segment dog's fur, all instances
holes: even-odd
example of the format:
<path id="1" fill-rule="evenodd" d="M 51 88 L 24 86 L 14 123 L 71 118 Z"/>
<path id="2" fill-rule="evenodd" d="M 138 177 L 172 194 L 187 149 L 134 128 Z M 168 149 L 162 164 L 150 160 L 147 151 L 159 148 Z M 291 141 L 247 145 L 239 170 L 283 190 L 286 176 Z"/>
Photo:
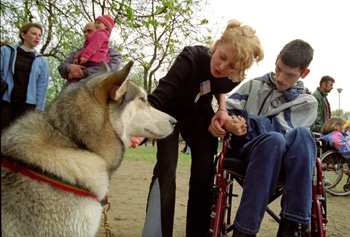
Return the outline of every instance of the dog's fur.
<path id="1" fill-rule="evenodd" d="M 157 139 L 163 138 L 172 133 L 176 120 L 168 115 L 153 108 L 147 102 L 147 97 L 145 91 L 132 82 L 126 79 L 132 65 L 132 61 L 117 73 L 110 73 L 106 64 L 102 62 L 102 66 L 107 72 L 99 72 L 95 76 L 67 86 L 49 106 L 47 110 L 43 113 L 30 112 L 18 120 L 1 134 L 1 157 L 9 157 L 29 167 L 35 167 L 54 175 L 69 183 L 82 186 L 98 198 L 103 199 L 107 193 L 111 176 L 121 163 L 124 152 L 130 145 L 131 136 L 145 137 Z M 47 183 L 32 179 L 1 166 L 1 221 L 2 236 L 95 236 L 101 221 L 102 208 L 100 203 L 91 197 L 85 197 L 58 189 Z"/>

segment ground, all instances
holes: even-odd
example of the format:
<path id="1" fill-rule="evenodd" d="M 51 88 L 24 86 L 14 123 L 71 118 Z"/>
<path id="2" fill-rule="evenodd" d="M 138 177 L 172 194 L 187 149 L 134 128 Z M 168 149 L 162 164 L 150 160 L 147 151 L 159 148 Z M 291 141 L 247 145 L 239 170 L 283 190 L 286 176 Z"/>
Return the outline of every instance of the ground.
<path id="1" fill-rule="evenodd" d="M 149 186 L 152 175 L 154 164 L 148 161 L 132 160 L 124 160 L 119 168 L 112 178 L 111 183 L 111 187 L 108 195 L 111 206 L 107 214 L 110 228 L 114 237 L 129 237 L 142 236 L 142 232 L 146 211 L 146 204 Z M 342 197 L 327 195 L 327 218 L 328 220 L 326 236 L 341 237 L 350 236 L 350 196 Z M 177 172 L 177 177 L 176 204 L 174 230 L 174 237 L 185 237 L 186 213 L 189 173 L 190 165 L 179 165 Z M 274 220 L 266 213 L 258 235 L 260 237 L 265 237 L 276 236 L 278 226 Z M 279 201 L 277 200 L 270 205 L 271 209 L 278 212 L 279 208 Z M 102 237 L 106 236 L 102 226 L 97 234 L 97 237 Z M 239 201 L 236 197 L 234 200 L 234 205 L 233 209 L 236 210 Z M 241 189 L 237 184 L 236 191 L 240 197 Z M 189 160 L 191 155 L 188 155 Z"/>

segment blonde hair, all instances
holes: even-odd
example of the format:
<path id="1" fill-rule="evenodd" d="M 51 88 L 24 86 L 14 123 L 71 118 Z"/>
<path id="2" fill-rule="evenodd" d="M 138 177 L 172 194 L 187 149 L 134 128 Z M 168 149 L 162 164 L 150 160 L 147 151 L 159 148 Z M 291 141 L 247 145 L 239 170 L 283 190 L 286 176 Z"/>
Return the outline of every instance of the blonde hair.
<path id="1" fill-rule="evenodd" d="M 238 80 L 241 81 L 246 77 L 245 73 L 246 69 L 250 68 L 254 61 L 259 62 L 264 58 L 264 52 L 259 39 L 255 34 L 256 31 L 251 27 L 247 25 L 242 26 L 241 22 L 233 19 L 228 22 L 228 23 L 226 28 L 220 39 L 220 44 L 231 43 L 233 50 L 234 48 L 235 53 L 234 57 L 236 61 L 234 67 L 237 72 L 236 78 L 230 74 L 229 78 L 234 81 Z"/>
<path id="2" fill-rule="evenodd" d="M 326 135 L 334 131 L 342 131 L 344 130 L 344 126 L 346 122 L 345 120 L 338 118 L 332 118 L 328 120 L 322 125 L 320 133 Z"/>
<path id="3" fill-rule="evenodd" d="M 348 120 L 344 125 L 344 129 L 345 129 L 349 130 L 350 128 L 350 120 Z"/>

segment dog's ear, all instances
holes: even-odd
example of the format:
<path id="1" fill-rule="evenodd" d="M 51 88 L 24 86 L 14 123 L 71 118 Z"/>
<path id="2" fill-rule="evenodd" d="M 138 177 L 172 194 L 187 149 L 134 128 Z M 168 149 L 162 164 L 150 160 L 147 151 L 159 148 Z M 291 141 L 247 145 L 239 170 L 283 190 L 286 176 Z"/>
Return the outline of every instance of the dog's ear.
<path id="1" fill-rule="evenodd" d="M 127 77 L 133 65 L 133 61 L 130 61 L 124 68 L 117 72 L 110 74 L 107 78 L 103 80 L 99 86 L 98 92 L 100 98 L 104 101 L 106 101 L 108 97 L 112 98 L 113 99 L 115 97 L 116 93 L 116 88 L 120 87 Z M 120 89 L 121 88 L 117 89 L 120 90 Z"/>
<path id="2" fill-rule="evenodd" d="M 124 81 L 121 86 L 115 86 L 112 90 L 110 94 L 110 99 L 115 100 L 115 101 L 119 100 L 125 96 L 127 91 L 128 83 L 128 81 Z"/>
<path id="3" fill-rule="evenodd" d="M 110 69 L 107 63 L 103 60 L 102 60 L 100 64 L 100 66 L 98 72 L 110 72 Z"/>

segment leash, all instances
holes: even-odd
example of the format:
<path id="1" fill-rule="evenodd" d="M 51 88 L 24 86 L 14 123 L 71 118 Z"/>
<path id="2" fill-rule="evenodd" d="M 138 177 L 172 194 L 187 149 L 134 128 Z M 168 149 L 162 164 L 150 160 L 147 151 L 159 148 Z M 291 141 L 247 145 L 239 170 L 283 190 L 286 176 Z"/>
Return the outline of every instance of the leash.
<path id="1" fill-rule="evenodd" d="M 104 221 L 104 222 L 103 226 L 105 231 L 106 237 L 112 237 L 112 232 L 109 226 L 109 220 L 108 222 L 107 212 L 109 211 L 110 207 L 110 202 L 109 204 L 108 200 L 106 195 L 107 203 L 104 205 L 108 207 L 103 207 Z"/>
<path id="2" fill-rule="evenodd" d="M 30 178 L 45 182 L 57 188 L 68 192 L 72 192 L 80 196 L 90 197 L 94 199 L 100 203 L 103 208 L 104 222 L 104 229 L 107 237 L 112 237 L 112 232 L 109 226 L 109 222 L 108 220 L 107 213 L 110 209 L 110 205 L 107 194 L 103 200 L 99 200 L 96 196 L 92 194 L 87 190 L 77 185 L 73 185 L 69 183 L 64 181 L 60 178 L 56 176 L 43 171 L 38 168 L 30 168 L 24 167 L 25 165 L 20 161 L 15 161 L 8 157 L 1 157 L 1 166 L 6 168 L 14 172 L 19 173 Z"/>
<path id="3" fill-rule="evenodd" d="M 99 202 L 101 201 L 96 197 L 96 196 L 92 194 L 87 190 L 77 185 L 73 185 L 69 183 L 64 181 L 60 178 L 54 175 L 50 174 L 46 172 L 40 171 L 36 168 L 28 168 L 24 167 L 17 162 L 10 160 L 7 156 L 6 158 L 2 157 L 1 162 L 1 166 L 2 166 L 8 169 L 17 173 L 21 173 L 23 175 L 40 181 L 45 182 L 61 190 L 74 193 L 80 196 L 90 197 L 94 199 Z"/>

